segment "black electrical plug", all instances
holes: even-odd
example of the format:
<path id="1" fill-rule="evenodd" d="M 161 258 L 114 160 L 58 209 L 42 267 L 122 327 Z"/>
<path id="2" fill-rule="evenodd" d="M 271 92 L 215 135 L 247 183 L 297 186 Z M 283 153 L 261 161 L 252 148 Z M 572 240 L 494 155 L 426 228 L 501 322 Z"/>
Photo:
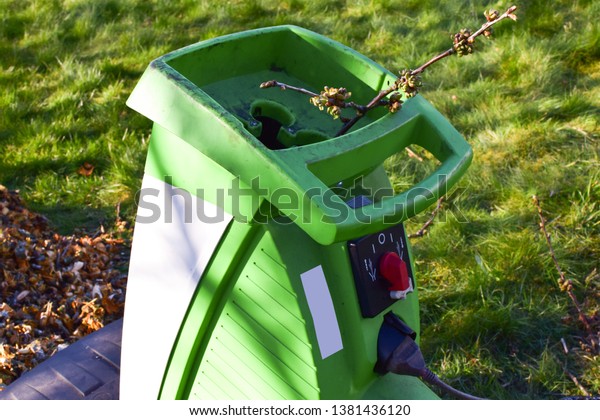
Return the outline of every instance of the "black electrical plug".
<path id="1" fill-rule="evenodd" d="M 419 377 L 426 382 L 437 387 L 454 396 L 461 399 L 478 400 L 479 398 L 462 392 L 445 383 L 436 375 L 428 369 L 419 347 L 415 341 L 416 337 L 416 333 L 397 316 L 390 311 L 384 317 L 384 322 L 380 330 L 378 338 L 378 359 L 375 369 L 378 373 L 384 374 L 388 372 L 404 375 Z"/>
<path id="2" fill-rule="evenodd" d="M 404 344 L 407 337 L 415 341 L 417 334 L 412 329 L 397 316 L 389 311 L 384 317 L 384 322 L 379 331 L 377 347 L 378 353 L 378 360 L 375 367 L 375 371 L 383 375 L 391 370 L 386 366 L 395 350 Z"/>

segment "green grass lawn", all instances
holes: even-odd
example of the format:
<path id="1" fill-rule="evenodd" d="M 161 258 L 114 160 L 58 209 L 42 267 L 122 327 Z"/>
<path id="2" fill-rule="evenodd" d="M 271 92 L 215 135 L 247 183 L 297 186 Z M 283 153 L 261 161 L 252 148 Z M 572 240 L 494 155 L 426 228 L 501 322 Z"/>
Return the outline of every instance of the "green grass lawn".
<path id="1" fill-rule="evenodd" d="M 488 398 L 545 399 L 600 394 L 600 356 L 586 345 L 587 332 L 578 320 L 573 303 L 557 283 L 559 276 L 541 232 L 532 194 L 540 198 L 558 262 L 573 284 L 573 290 L 598 335 L 600 300 L 600 24 L 600 2 L 591 0 L 519 1 L 518 22 L 505 21 L 496 26 L 493 40 L 481 40 L 479 53 L 463 58 L 452 57 L 426 71 L 421 94 L 436 106 L 468 140 L 474 149 L 474 162 L 425 237 L 412 240 L 421 290 L 422 344 L 430 368 L 455 387 Z M 488 7 L 504 10 L 509 3 L 419 0 L 347 1 L 340 0 L 234 1 L 227 4 L 215 1 L 109 0 L 0 0 L 0 184 L 19 190 L 32 209 L 45 214 L 61 233 L 112 225 L 118 214 L 132 223 L 135 210 L 134 195 L 140 185 L 151 122 L 125 107 L 126 99 L 149 62 L 160 55 L 201 40 L 246 29 L 283 24 L 298 24 L 348 45 L 392 70 L 417 66 L 450 46 L 450 34 L 464 27 L 478 28 Z M 397 183 L 411 177 L 418 161 L 409 158 L 396 164 Z M 408 223 L 408 231 L 416 231 L 429 216 L 425 213 Z M 85 162 L 94 165 L 89 177 L 77 173 Z"/>

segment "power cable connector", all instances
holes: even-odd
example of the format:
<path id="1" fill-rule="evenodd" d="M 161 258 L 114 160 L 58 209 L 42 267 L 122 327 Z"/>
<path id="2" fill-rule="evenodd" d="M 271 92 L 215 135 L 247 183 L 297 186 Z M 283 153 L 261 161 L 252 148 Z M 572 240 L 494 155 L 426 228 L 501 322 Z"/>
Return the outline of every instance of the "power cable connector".
<path id="1" fill-rule="evenodd" d="M 416 335 L 401 319 L 391 312 L 384 316 L 384 323 L 380 331 L 378 342 L 378 361 L 375 370 L 381 373 L 385 373 L 389 372 L 401 375 L 406 375 L 418 377 L 427 383 L 436 386 L 448 394 L 460 399 L 473 400 L 480 400 L 481 398 L 465 393 L 454 388 L 442 381 L 437 375 L 427 368 L 423 355 L 418 345 L 415 341 Z"/>

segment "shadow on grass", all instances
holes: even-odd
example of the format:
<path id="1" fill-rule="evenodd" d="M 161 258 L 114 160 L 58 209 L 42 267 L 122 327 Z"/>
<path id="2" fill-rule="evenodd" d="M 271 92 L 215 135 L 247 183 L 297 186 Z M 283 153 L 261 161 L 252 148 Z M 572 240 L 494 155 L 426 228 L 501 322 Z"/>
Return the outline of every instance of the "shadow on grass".
<path id="1" fill-rule="evenodd" d="M 71 206 L 63 205 L 51 206 L 29 201 L 27 204 L 31 210 L 41 214 L 48 219 L 51 227 L 54 231 L 62 235 L 71 235 L 77 231 L 91 233 L 97 231 L 102 225 L 107 231 L 114 224 L 116 217 L 115 209 L 110 207 L 94 208 L 83 206 Z"/>
<path id="2" fill-rule="evenodd" d="M 422 323 L 422 346 L 426 360 L 438 360 L 437 365 L 431 368 L 454 386 L 469 393 L 492 392 L 492 395 L 479 395 L 488 398 L 558 398 L 557 390 L 549 388 L 543 378 L 537 378 L 537 372 L 547 368 L 544 358 L 548 357 L 548 346 L 559 342 L 564 337 L 571 337 L 574 332 L 562 320 L 566 314 L 557 305 L 550 308 L 543 301 L 556 298 L 549 296 L 541 296 L 533 291 L 523 291 L 523 285 L 507 281 L 492 283 L 475 288 L 448 291 L 435 295 L 431 292 L 421 295 Z M 513 297 L 523 295 L 519 301 Z M 538 309 L 546 306 L 543 312 Z M 552 378 L 551 383 L 557 378 Z"/>
<path id="3" fill-rule="evenodd" d="M 75 160 L 60 160 L 38 159 L 24 164 L 12 165 L 0 161 L 0 184 L 11 190 L 18 190 L 26 206 L 29 210 L 40 214 L 48 220 L 52 229 L 61 235 L 70 235 L 77 231 L 84 232 L 94 232 L 102 226 L 108 231 L 113 227 L 118 216 L 126 220 L 133 219 L 135 212 L 135 204 L 133 198 L 119 202 L 120 214 L 118 215 L 114 206 L 92 206 L 85 204 L 87 195 L 95 193 L 96 188 L 93 184 L 85 191 L 75 182 L 72 186 L 73 192 L 49 190 L 47 196 L 30 196 L 28 193 L 35 178 L 40 175 L 50 173 L 61 177 L 84 178 L 76 172 L 87 160 L 85 155 Z M 95 169 L 96 174 L 102 173 L 104 164 L 100 163 Z M 76 200 L 64 198 L 60 195 L 79 196 Z M 94 179 L 94 183 L 103 181 Z"/>

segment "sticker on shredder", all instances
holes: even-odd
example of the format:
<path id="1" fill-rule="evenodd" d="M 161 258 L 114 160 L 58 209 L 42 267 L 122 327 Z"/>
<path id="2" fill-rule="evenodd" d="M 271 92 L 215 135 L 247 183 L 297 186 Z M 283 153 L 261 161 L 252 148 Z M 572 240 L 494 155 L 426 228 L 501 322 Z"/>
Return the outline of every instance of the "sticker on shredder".
<path id="1" fill-rule="evenodd" d="M 312 269 L 301 274 L 301 280 L 308 303 L 309 309 L 312 316 L 317 338 L 319 348 L 323 359 L 343 349 L 341 335 L 331 296 L 322 267 L 323 266 L 319 265 Z"/>

